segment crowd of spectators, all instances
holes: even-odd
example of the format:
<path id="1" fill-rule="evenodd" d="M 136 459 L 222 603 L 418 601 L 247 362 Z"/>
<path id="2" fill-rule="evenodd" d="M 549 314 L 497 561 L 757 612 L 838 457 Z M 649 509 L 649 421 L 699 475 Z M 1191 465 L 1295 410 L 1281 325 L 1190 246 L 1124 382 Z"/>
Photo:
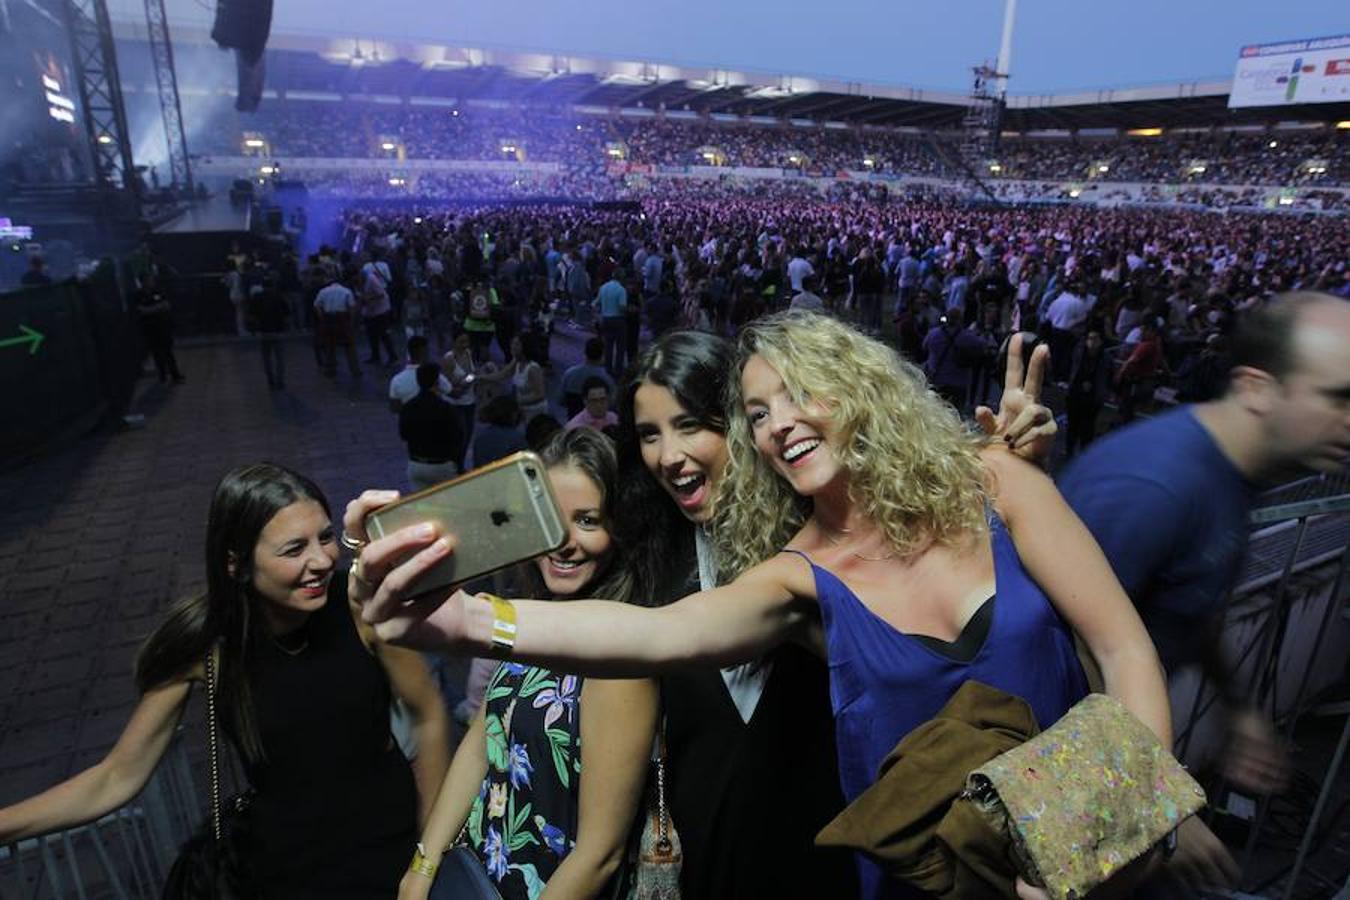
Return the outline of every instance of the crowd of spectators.
<path id="1" fill-rule="evenodd" d="M 955 145 L 947 138 L 878 128 L 848 129 L 669 118 L 573 116 L 553 110 L 306 101 L 288 101 L 263 106 L 255 115 L 243 116 L 227 108 L 206 113 L 211 125 L 193 127 L 195 149 L 212 156 L 241 153 L 246 134 L 260 136 L 266 147 L 248 150 L 281 158 L 332 157 L 351 158 L 517 160 L 600 166 L 620 159 L 637 165 L 716 165 L 785 169 L 826 176 L 849 170 L 916 176 L 958 176 Z M 1008 138 L 981 174 L 993 179 L 1039 179 L 1128 182 L 1337 186 L 1350 183 L 1350 164 L 1341 132 L 1312 132 L 1171 134 L 1159 137 L 1081 138 Z"/>
<path id="2" fill-rule="evenodd" d="M 1006 138 L 988 172 L 993 178 L 1083 180 L 1260 185 L 1341 185 L 1350 183 L 1350 167 L 1346 158 L 1346 143 L 1340 131 L 1255 134 L 1233 132 L 1099 139 Z"/>
<path id="3" fill-rule="evenodd" d="M 581 169 L 570 169 L 554 173 L 441 172 L 398 174 L 363 171 L 308 170 L 301 166 L 286 169 L 285 177 L 304 180 L 311 197 L 373 200 L 409 196 L 425 200 L 468 201 L 555 198 L 565 198 L 571 201 L 607 201 L 620 198 L 620 191 L 615 182 L 603 173 Z"/>
<path id="4" fill-rule="evenodd" d="M 598 286 L 617 276 L 650 336 L 681 324 L 733 334 L 753 317 L 791 305 L 823 309 L 892 340 L 963 409 L 995 398 L 1000 352 L 1013 329 L 1033 332 L 1053 346 L 1056 381 L 1071 385 L 1088 334 L 1105 348 L 1095 408 L 1114 403 L 1122 420 L 1154 404 L 1211 397 L 1222 388 L 1227 336 L 1236 318 L 1280 291 L 1317 288 L 1350 297 L 1350 236 L 1310 218 L 1136 207 L 973 208 L 932 194 L 909 197 L 904 204 L 846 204 L 820 194 L 706 193 L 702 196 L 647 196 L 628 209 L 600 209 L 564 204 L 524 208 L 493 205 L 396 209 L 358 203 L 344 215 L 349 267 L 357 271 L 368 256 L 387 260 L 394 274 L 393 298 L 411 297 L 428 336 L 446 350 L 465 314 L 465 297 L 490 285 L 502 299 L 501 327 L 508 334 L 532 334 L 547 362 L 547 333 L 565 316 L 589 328 Z M 643 278 L 653 256 L 660 257 L 657 280 Z M 944 341 L 963 351 L 943 354 Z"/>

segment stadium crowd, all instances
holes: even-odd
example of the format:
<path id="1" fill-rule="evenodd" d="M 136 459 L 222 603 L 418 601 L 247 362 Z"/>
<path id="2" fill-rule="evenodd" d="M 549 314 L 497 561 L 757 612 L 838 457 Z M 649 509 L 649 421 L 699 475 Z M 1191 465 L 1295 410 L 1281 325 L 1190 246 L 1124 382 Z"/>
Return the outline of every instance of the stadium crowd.
<path id="1" fill-rule="evenodd" d="M 909 175 L 958 176 L 956 145 L 942 133 L 927 136 L 880 128 L 846 129 L 653 117 L 578 117 L 518 108 L 418 106 L 371 103 L 292 101 L 264 106 L 248 118 L 222 108 L 194 127 L 203 154 L 237 155 L 248 135 L 259 135 L 267 154 L 283 159 L 314 157 L 508 160 L 598 164 L 618 158 L 641 165 L 716 165 L 787 169 L 830 175 L 843 170 Z M 1156 137 L 1006 139 L 987 174 L 994 178 L 1335 186 L 1350 183 L 1344 137 L 1338 132 L 1172 134 Z"/>
<path id="2" fill-rule="evenodd" d="M 1251 185 L 1346 184 L 1350 179 L 1344 139 L 1339 131 L 1327 133 L 1186 133 L 1152 137 L 1128 137 L 1108 139 L 1044 139 L 1016 138 L 1003 141 L 997 160 L 999 171 L 990 173 L 997 178 L 1106 180 L 1167 183 L 1190 182 Z"/>
<path id="3" fill-rule="evenodd" d="M 465 321 L 468 297 L 490 286 L 501 299 L 499 344 L 508 356 L 510 337 L 526 331 L 545 348 L 549 329 L 564 316 L 591 327 L 597 289 L 617 273 L 631 302 L 626 315 L 639 317 L 651 337 L 682 324 L 731 334 L 759 315 L 793 305 L 819 308 L 894 339 L 909 358 L 925 366 L 963 409 L 988 400 L 996 387 L 1000 348 L 1013 328 L 1037 333 L 1053 347 L 1057 380 L 1065 383 L 1089 332 L 1098 331 L 1111 366 L 1096 394 L 1099 409 L 1112 402 L 1128 420 L 1138 405 L 1210 397 L 1216 389 L 1226 336 L 1236 317 L 1278 291 L 1312 288 L 1350 296 L 1346 234 L 1296 217 L 1134 209 L 1103 210 L 1078 208 L 984 209 L 960 207 L 929 193 L 891 204 L 843 204 L 813 192 L 768 195 L 701 189 L 702 200 L 690 194 L 646 196 L 633 210 L 603 210 L 564 206 L 519 208 L 463 207 L 449 211 L 355 207 L 346 216 L 348 274 L 358 272 L 364 258 L 387 258 L 393 274 L 391 294 L 396 315 L 403 297 L 416 295 L 417 328 L 447 348 L 451 335 Z M 638 332 L 632 332 L 628 353 L 636 353 Z M 943 352 L 949 341 L 962 352 Z"/>

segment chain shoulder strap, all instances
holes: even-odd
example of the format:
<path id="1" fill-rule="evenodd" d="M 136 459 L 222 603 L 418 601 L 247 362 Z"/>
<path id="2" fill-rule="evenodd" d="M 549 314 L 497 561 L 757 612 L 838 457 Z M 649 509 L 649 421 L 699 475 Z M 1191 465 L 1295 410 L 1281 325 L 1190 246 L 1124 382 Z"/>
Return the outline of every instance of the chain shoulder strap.
<path id="1" fill-rule="evenodd" d="M 666 755 L 665 732 L 665 721 L 663 716 L 656 738 L 657 751 L 655 755 L 658 823 L 657 847 L 660 852 L 667 853 L 673 848 L 669 835 L 669 818 L 666 799 L 666 776 L 665 763 Z"/>
<path id="2" fill-rule="evenodd" d="M 210 796 L 210 810 L 213 838 L 218 844 L 222 839 L 221 784 L 220 774 L 218 724 L 216 705 L 217 689 L 215 650 L 214 644 L 207 652 L 205 658 L 205 667 L 207 699 L 208 751 L 209 758 Z"/>

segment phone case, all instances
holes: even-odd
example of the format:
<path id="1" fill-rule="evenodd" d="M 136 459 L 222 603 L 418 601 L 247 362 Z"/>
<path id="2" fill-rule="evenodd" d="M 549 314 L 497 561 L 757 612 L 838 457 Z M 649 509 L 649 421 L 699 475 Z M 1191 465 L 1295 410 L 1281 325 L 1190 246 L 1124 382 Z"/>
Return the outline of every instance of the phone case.
<path id="1" fill-rule="evenodd" d="M 542 461 L 535 453 L 522 451 L 442 484 L 403 498 L 370 514 L 366 520 L 367 533 L 373 541 L 404 527 L 424 522 L 435 522 L 442 533 L 457 538 L 453 554 L 423 575 L 414 588 L 419 593 L 465 582 L 561 547 L 567 540 L 567 530 Z"/>

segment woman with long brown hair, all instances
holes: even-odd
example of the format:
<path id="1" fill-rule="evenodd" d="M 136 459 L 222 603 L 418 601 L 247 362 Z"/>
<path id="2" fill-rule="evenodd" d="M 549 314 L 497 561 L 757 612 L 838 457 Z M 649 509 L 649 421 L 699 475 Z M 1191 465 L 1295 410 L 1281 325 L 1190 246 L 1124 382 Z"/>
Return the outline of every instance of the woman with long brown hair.
<path id="1" fill-rule="evenodd" d="M 0 844 L 98 819 L 139 793 L 170 744 L 194 685 L 205 681 L 210 656 L 220 727 L 240 756 L 252 795 L 242 859 L 255 895 L 266 898 L 386 898 L 393 895 L 415 842 L 420 812 L 435 796 L 447 765 L 448 745 L 443 702 L 419 654 L 385 645 L 355 615 L 346 598 L 346 578 L 337 570 L 338 546 L 326 499 L 313 481 L 282 467 L 265 463 L 236 468 L 224 476 L 214 491 L 206 529 L 206 592 L 178 603 L 142 647 L 135 666 L 141 699 L 113 749 L 97 764 L 36 796 L 0 810 Z M 395 695 L 410 708 L 420 748 L 415 774 L 389 735 L 389 705 Z"/>

